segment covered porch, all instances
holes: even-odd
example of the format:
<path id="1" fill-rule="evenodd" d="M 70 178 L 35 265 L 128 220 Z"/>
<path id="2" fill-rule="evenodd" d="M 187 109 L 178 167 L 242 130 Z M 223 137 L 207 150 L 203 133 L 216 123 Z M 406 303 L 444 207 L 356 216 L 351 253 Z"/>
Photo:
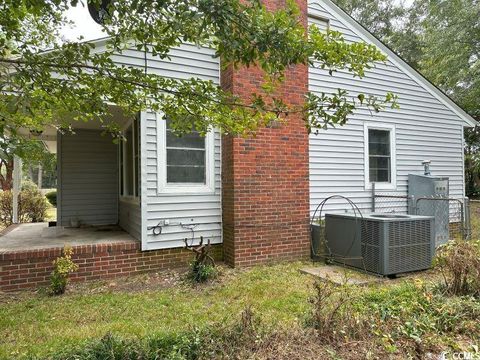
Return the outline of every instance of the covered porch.
<path id="1" fill-rule="evenodd" d="M 65 246 L 75 247 L 85 245 L 132 243 L 137 243 L 138 241 L 118 226 L 117 225 L 105 226 L 88 226 L 80 228 L 72 228 L 60 226 L 49 227 L 47 223 L 27 223 L 13 225 L 4 231 L 0 239 L 0 253 L 4 253 L 44 249 L 61 248 Z"/>
<path id="2" fill-rule="evenodd" d="M 73 248 L 73 261 L 79 265 L 79 271 L 71 275 L 73 281 L 103 279 L 161 269 L 169 265 L 163 252 L 141 252 L 141 208 L 139 194 L 139 155 L 140 143 L 139 118 L 125 117 L 118 107 L 111 106 L 111 115 L 103 121 L 79 122 L 71 121 L 70 129 L 59 131 L 54 126 L 46 128 L 40 133 L 23 129 L 23 136 L 43 142 L 48 150 L 57 154 L 57 219 L 48 223 L 15 223 L 0 233 L 0 291 L 11 291 L 48 285 L 53 267 L 53 261 L 63 254 L 63 248 L 67 245 Z M 113 121 L 122 131 L 127 141 L 116 143 L 111 135 L 105 132 L 105 126 Z M 14 211 L 18 209 L 18 197 L 21 187 L 21 164 L 17 164 L 17 171 L 14 189 Z"/>
<path id="3" fill-rule="evenodd" d="M 57 239 L 77 233 L 81 235 L 80 229 L 93 229 L 117 227 L 118 231 L 124 230 L 133 238 L 140 240 L 140 224 L 139 171 L 138 165 L 140 136 L 137 117 L 127 117 L 117 106 L 110 106 L 110 115 L 102 121 L 81 122 L 72 120 L 62 121 L 63 131 L 53 126 L 45 128 L 41 133 L 24 130 L 22 135 L 42 142 L 49 151 L 56 154 L 57 166 L 56 228 L 44 228 L 42 244 L 47 245 L 47 239 L 51 239 L 51 245 L 57 244 Z M 113 124 L 122 131 L 127 141 L 118 143 L 105 129 Z M 22 224 L 19 229 L 15 229 L 9 236 L 20 236 L 29 226 Z M 9 239 L 0 238 L 0 247 Z M 92 237 L 87 235 L 88 231 L 83 231 L 87 241 Z M 65 123 L 69 124 L 65 130 Z"/>

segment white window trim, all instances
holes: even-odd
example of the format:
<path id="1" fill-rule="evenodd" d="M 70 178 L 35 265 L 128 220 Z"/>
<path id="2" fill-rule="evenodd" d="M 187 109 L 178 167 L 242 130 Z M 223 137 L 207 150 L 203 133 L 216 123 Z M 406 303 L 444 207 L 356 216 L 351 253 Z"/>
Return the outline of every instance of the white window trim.
<path id="1" fill-rule="evenodd" d="M 130 195 L 122 195 L 122 191 L 124 194 L 126 191 L 126 185 L 125 181 L 126 177 L 125 158 L 126 143 L 127 142 L 123 141 L 119 144 L 122 146 L 123 156 L 123 163 L 122 170 L 123 174 L 119 171 L 119 200 L 124 203 L 140 204 L 140 194 Z M 134 141 L 138 141 L 138 134 L 136 134 L 133 125 L 134 120 L 132 119 L 127 122 L 121 129 L 123 135 L 129 127 L 132 126 L 133 136 Z M 132 173 L 133 179 L 135 179 L 135 174 L 138 170 L 133 165 Z M 122 184 L 121 179 L 122 175 L 124 177 L 123 186 L 122 190 L 120 185 Z M 120 171 L 120 153 L 119 155 L 119 169 Z M 138 192 L 137 191 L 134 185 L 134 192 Z M 133 157 L 133 164 L 135 164 L 135 160 Z M 140 116 L 137 120 L 140 121 Z M 140 153 L 139 155 L 139 162 L 140 160 Z M 133 145 L 133 149 L 136 147 Z M 132 155 L 135 157 L 135 154 Z"/>
<path id="2" fill-rule="evenodd" d="M 197 193 L 199 194 L 214 193 L 215 170 L 214 145 L 214 130 L 208 132 L 205 137 L 205 158 L 206 179 L 205 184 L 191 183 L 167 183 L 167 162 L 166 139 L 166 123 L 161 113 L 156 113 L 157 135 L 157 167 L 158 171 L 157 176 L 158 194 L 188 194 Z"/>
<path id="3" fill-rule="evenodd" d="M 364 122 L 364 169 L 365 189 L 368 190 L 372 189 L 372 184 L 369 178 L 369 145 L 368 130 L 373 129 L 382 130 L 386 130 L 390 131 L 390 143 L 391 165 L 391 182 L 387 183 L 383 183 L 379 182 L 375 183 L 375 189 L 384 190 L 394 190 L 397 188 L 396 175 L 396 130 L 395 125 L 391 124 L 381 124 L 368 122 Z"/>

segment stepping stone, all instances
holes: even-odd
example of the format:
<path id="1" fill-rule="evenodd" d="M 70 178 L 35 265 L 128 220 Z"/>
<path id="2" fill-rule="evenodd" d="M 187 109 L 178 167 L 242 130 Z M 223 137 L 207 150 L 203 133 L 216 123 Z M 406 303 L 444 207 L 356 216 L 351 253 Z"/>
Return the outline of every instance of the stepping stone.
<path id="1" fill-rule="evenodd" d="M 334 265 L 320 265 L 320 266 L 300 268 L 300 272 L 314 276 L 323 280 L 329 281 L 335 284 L 342 285 L 346 284 L 351 285 L 365 285 L 382 282 L 384 278 L 368 274 L 363 273 L 350 269 Z"/>

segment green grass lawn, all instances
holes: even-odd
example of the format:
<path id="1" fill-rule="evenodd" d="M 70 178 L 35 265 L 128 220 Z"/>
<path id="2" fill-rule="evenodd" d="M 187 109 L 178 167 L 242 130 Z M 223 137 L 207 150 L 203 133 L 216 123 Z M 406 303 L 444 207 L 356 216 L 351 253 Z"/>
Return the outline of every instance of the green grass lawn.
<path id="1" fill-rule="evenodd" d="M 206 335 L 207 344 L 227 348 L 230 354 L 243 354 L 233 358 L 251 358 L 302 359 L 317 354 L 323 359 L 366 359 L 365 354 L 372 350 L 371 358 L 402 359 L 425 347 L 421 354 L 437 349 L 475 349 L 480 338 L 480 302 L 472 298 L 447 297 L 431 291 L 425 284 L 436 280 L 433 272 L 420 273 L 407 278 L 360 287 L 348 286 L 348 296 L 354 300 L 334 317 L 336 304 L 342 302 L 342 287 L 317 303 L 318 294 L 326 294 L 337 287 L 324 285 L 319 292 L 315 292 L 314 278 L 299 271 L 301 267 L 312 264 L 298 262 L 256 267 L 246 270 L 223 269 L 218 280 L 206 285 L 196 286 L 177 277 L 167 285 L 148 283 L 149 276 L 131 277 L 124 284 L 121 280 L 75 285 L 64 296 L 52 297 L 45 294 L 28 292 L 0 297 L 0 359 L 35 358 L 74 359 L 159 359 L 158 354 L 151 355 L 159 345 L 165 351 L 165 344 L 175 338 L 174 343 L 192 348 L 197 331 Z M 242 315 L 249 307 L 253 311 L 262 335 L 253 334 L 243 340 L 238 340 L 238 332 L 232 331 L 244 322 Z M 322 322 L 328 320 L 330 326 L 313 332 L 312 319 Z M 175 352 L 167 359 L 183 359 L 198 358 Z M 148 355 L 136 356 L 145 349 L 150 349 Z M 108 338 L 109 334 L 114 336 L 112 344 Z"/>
<path id="2" fill-rule="evenodd" d="M 195 329 L 218 329 L 224 326 L 236 326 L 244 310 L 250 307 L 262 325 L 263 332 L 282 332 L 300 335 L 294 338 L 280 338 L 264 343 L 266 355 L 271 353 L 274 343 L 283 349 L 276 358 L 291 359 L 292 354 L 299 355 L 302 350 L 325 351 L 325 358 L 364 359 L 364 352 L 379 347 L 388 354 L 377 358 L 391 358 L 389 351 L 400 359 L 405 358 L 407 347 L 409 355 L 419 351 L 428 352 L 433 349 L 477 349 L 480 344 L 480 301 L 472 297 L 448 297 L 434 290 L 441 278 L 437 272 L 420 273 L 406 279 L 350 289 L 350 294 L 357 299 L 350 310 L 343 309 L 340 316 L 331 323 L 331 328 L 340 332 L 327 335 L 339 344 L 349 343 L 348 352 L 339 354 L 340 348 L 332 350 L 320 340 L 310 335 L 313 310 L 312 299 L 316 295 L 313 277 L 300 273 L 299 269 L 312 263 L 295 262 L 268 266 L 260 266 L 245 270 L 222 269 L 218 279 L 206 285 L 194 286 L 174 272 L 169 282 L 169 273 L 156 282 L 152 276 L 142 276 L 108 282 L 99 282 L 76 285 L 63 296 L 51 297 L 43 293 L 28 292 L 12 295 L 0 295 L 0 359 L 31 358 L 44 358 L 67 349 L 80 348 L 111 334 L 121 339 L 144 339 L 154 337 L 160 338 L 179 334 L 190 333 Z M 480 238 L 480 204 L 472 204 L 473 238 Z M 326 318 L 330 318 L 329 309 L 334 308 L 339 294 L 325 300 Z M 357 327 L 356 331 L 374 337 L 369 339 L 352 340 L 356 335 L 348 330 Z M 285 349 L 290 349 L 289 355 L 282 355 Z M 101 355 L 87 359 L 104 359 Z M 363 346 L 360 350 L 355 348 L 359 343 Z M 108 359 L 125 359 L 113 356 Z"/>
<path id="3" fill-rule="evenodd" d="M 28 293 L 12 298 L 5 298 L 0 306 L 0 358 L 13 358 L 28 354 L 42 356 L 88 339 L 100 338 L 109 332 L 125 337 L 140 337 L 153 334 L 178 332 L 184 330 L 191 330 L 194 326 L 203 327 L 220 323 L 237 322 L 240 312 L 248 306 L 252 306 L 265 324 L 272 327 L 287 327 L 302 320 L 306 313 L 309 305 L 308 301 L 311 290 L 312 278 L 299 272 L 300 262 L 266 267 L 257 267 L 247 271 L 226 270 L 227 274 L 221 276 L 222 280 L 207 286 L 193 287 L 189 284 L 178 284 L 171 288 L 138 292 L 111 292 L 93 293 L 89 291 L 75 293 L 57 297 Z"/>

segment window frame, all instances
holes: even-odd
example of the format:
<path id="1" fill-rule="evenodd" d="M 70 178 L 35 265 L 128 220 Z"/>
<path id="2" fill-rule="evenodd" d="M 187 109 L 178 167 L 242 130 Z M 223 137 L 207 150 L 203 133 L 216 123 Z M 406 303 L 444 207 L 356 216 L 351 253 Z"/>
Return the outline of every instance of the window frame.
<path id="1" fill-rule="evenodd" d="M 139 114 L 135 118 L 128 121 L 121 130 L 124 137 L 127 130 L 132 126 L 132 136 L 133 142 L 131 152 L 132 150 L 132 170 L 133 194 L 129 195 L 124 195 L 127 189 L 126 174 L 127 170 L 125 165 L 126 165 L 125 155 L 127 151 L 127 142 L 122 140 L 119 145 L 118 151 L 119 153 L 118 159 L 119 165 L 119 197 L 120 201 L 126 202 L 139 203 L 141 195 L 141 168 L 140 164 L 141 154 L 141 139 L 140 135 L 141 129 L 141 119 Z M 138 174 L 138 187 L 136 187 L 135 180 L 136 174 Z M 137 127 L 134 126 L 135 119 L 137 122 Z M 136 158 L 137 158 L 138 169 L 136 165 Z M 138 148 L 138 154 L 134 151 Z M 136 142 L 139 145 L 136 147 Z"/>
<path id="2" fill-rule="evenodd" d="M 205 183 L 167 183 L 167 148 L 166 144 L 167 128 L 167 121 L 163 119 L 163 115 L 156 113 L 156 121 L 158 133 L 157 136 L 157 166 L 158 172 L 157 176 L 158 194 L 193 194 L 197 193 L 199 194 L 214 193 L 215 167 L 215 156 L 214 152 L 215 146 L 214 131 L 212 130 L 207 133 L 205 137 Z"/>
<path id="3" fill-rule="evenodd" d="M 394 190 L 397 188 L 396 173 L 397 172 L 396 165 L 396 128 L 394 124 L 386 124 L 370 123 L 364 122 L 364 168 L 365 190 L 372 190 L 372 182 L 370 180 L 370 164 L 369 160 L 370 156 L 369 151 L 369 130 L 376 130 L 389 131 L 390 139 L 390 178 L 390 182 L 375 182 L 375 189 L 384 190 Z"/>

